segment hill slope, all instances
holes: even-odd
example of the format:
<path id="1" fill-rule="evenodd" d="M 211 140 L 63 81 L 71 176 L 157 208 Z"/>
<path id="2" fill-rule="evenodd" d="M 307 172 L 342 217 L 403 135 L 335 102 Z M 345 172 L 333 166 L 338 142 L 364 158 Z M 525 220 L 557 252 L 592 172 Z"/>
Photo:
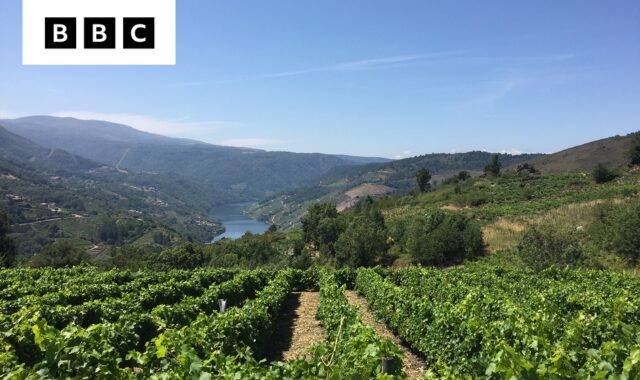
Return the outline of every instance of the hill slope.
<path id="1" fill-rule="evenodd" d="M 0 125 L 0 157 L 10 160 L 29 162 L 52 170 L 66 172 L 80 170 L 94 169 L 100 166 L 99 164 L 59 149 L 46 149 L 25 138 L 12 133 Z"/>
<path id="2" fill-rule="evenodd" d="M 255 149 L 218 146 L 190 140 L 170 138 L 139 131 L 128 126 L 101 121 L 90 121 L 42 116 L 0 121 L 12 132 L 27 138 L 45 147 L 62 149 L 98 162 L 122 169 L 170 174 L 179 173 L 213 187 L 227 196 L 221 203 L 260 198 L 291 188 L 312 184 L 321 176 L 334 167 L 373 161 L 380 161 L 385 159 L 282 152 L 269 152 Z"/>
<path id="3" fill-rule="evenodd" d="M 206 217 L 212 200 L 216 194 L 207 187 L 177 176 L 168 177 L 160 174 L 136 173 L 127 173 L 108 166 L 100 165 L 62 150 L 47 149 L 8 131 L 0 126 L 0 203 L 10 214 L 20 245 L 20 252 L 26 258 L 46 244 L 58 239 L 68 239 L 81 246 L 93 247 L 92 253 L 98 253 L 105 246 L 124 243 L 149 249 L 161 248 L 154 241 L 154 234 L 162 234 L 161 245 L 183 242 L 189 238 L 205 242 L 221 231 L 221 226 Z M 107 222 L 116 227 L 103 237 L 100 232 Z"/>
<path id="4" fill-rule="evenodd" d="M 595 141 L 571 148 L 555 153 L 542 156 L 534 159 L 530 161 L 536 168 L 544 173 L 561 173 L 566 172 L 589 171 L 593 169 L 598 163 L 602 163 L 608 167 L 616 167 L 624 165 L 628 160 L 625 153 L 630 149 L 633 139 L 633 134 L 625 136 L 617 136 Z"/>
<path id="5" fill-rule="evenodd" d="M 434 176 L 434 180 L 438 181 L 462 170 L 466 170 L 476 174 L 482 171 L 492 154 L 487 152 L 470 152 L 457 154 L 431 154 L 389 162 L 347 167 L 339 167 L 331 170 L 314 186 L 291 190 L 267 199 L 253 206 L 250 211 L 252 215 L 288 229 L 297 225 L 309 204 L 315 202 L 330 202 L 336 204 L 341 210 L 350 207 L 366 196 L 378 196 L 388 194 L 404 194 L 415 188 L 415 173 L 422 168 L 428 168 Z M 517 164 L 537 157 L 540 155 L 511 155 L 501 154 L 500 159 L 505 166 Z"/>

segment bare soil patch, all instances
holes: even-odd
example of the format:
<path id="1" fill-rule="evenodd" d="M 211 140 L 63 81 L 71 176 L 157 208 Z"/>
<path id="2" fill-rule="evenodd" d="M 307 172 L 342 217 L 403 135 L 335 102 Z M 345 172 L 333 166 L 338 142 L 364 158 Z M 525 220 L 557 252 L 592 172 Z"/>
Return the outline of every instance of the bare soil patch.
<path id="1" fill-rule="evenodd" d="M 267 359 L 270 361 L 289 361 L 304 356 L 306 349 L 315 343 L 321 342 L 325 340 L 323 330 L 320 323 L 316 318 L 316 314 L 320 299 L 319 292 L 292 292 L 285 302 L 279 318 L 276 324 L 271 345 L 268 351 L 272 354 Z"/>
<path id="2" fill-rule="evenodd" d="M 373 327 L 378 336 L 388 338 L 398 346 L 403 351 L 403 369 L 409 380 L 424 378 L 426 365 L 424 361 L 410 350 L 410 348 L 385 325 L 376 321 L 375 317 L 369 310 L 365 299 L 353 291 L 347 291 L 346 296 L 350 304 L 359 308 L 363 322 Z"/>
<path id="3" fill-rule="evenodd" d="M 366 183 L 351 189 L 343 194 L 348 198 L 336 206 L 339 212 L 343 211 L 349 208 L 354 206 L 359 200 L 368 196 L 374 197 L 391 193 L 396 190 L 387 186 L 376 184 Z"/>

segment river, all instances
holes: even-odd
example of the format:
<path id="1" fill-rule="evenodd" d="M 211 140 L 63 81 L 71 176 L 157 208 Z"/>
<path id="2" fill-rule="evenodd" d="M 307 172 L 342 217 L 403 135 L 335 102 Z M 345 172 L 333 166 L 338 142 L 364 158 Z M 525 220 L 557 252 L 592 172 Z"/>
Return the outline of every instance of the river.
<path id="1" fill-rule="evenodd" d="M 263 222 L 249 218 L 243 211 L 253 203 L 251 202 L 246 202 L 244 203 L 237 203 L 218 206 L 212 209 L 209 214 L 211 217 L 221 221 L 225 231 L 223 234 L 216 236 L 213 240 L 214 242 L 224 238 L 236 239 L 241 237 L 247 232 L 258 234 L 264 233 L 269 227 L 269 225 Z"/>

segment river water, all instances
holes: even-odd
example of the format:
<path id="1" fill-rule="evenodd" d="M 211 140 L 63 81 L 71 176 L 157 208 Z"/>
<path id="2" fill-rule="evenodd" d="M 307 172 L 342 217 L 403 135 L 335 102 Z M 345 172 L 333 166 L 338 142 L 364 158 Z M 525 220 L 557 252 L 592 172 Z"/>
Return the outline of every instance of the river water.
<path id="1" fill-rule="evenodd" d="M 224 238 L 236 239 L 241 237 L 247 232 L 258 234 L 264 233 L 269 227 L 269 225 L 263 222 L 249 218 L 243 211 L 253 203 L 250 202 L 243 203 L 228 204 L 215 207 L 210 211 L 209 215 L 214 218 L 221 221 L 226 230 L 223 234 L 216 236 L 213 240 L 214 242 Z"/>

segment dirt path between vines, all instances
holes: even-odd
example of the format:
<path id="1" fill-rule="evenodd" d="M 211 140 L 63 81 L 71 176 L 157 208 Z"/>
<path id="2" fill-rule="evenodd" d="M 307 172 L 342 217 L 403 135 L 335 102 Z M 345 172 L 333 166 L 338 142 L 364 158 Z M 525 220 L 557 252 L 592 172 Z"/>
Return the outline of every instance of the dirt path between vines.
<path id="1" fill-rule="evenodd" d="M 325 341 L 324 333 L 320 323 L 316 318 L 316 314 L 320 299 L 319 292 L 293 292 L 289 296 L 284 305 L 277 322 L 275 328 L 270 349 L 269 348 L 270 355 L 267 359 L 270 361 L 287 361 L 298 358 L 303 355 L 305 349 L 316 343 Z"/>
<path id="2" fill-rule="evenodd" d="M 403 369 L 409 380 L 418 379 L 423 379 L 425 371 L 426 365 L 424 361 L 413 353 L 401 339 L 391 332 L 387 326 L 381 323 L 378 323 L 373 315 L 369 310 L 365 299 L 353 291 L 346 291 L 346 296 L 350 304 L 359 307 L 361 313 L 362 321 L 367 324 L 373 326 L 375 331 L 380 337 L 384 337 L 389 339 L 397 345 L 403 351 Z"/>

